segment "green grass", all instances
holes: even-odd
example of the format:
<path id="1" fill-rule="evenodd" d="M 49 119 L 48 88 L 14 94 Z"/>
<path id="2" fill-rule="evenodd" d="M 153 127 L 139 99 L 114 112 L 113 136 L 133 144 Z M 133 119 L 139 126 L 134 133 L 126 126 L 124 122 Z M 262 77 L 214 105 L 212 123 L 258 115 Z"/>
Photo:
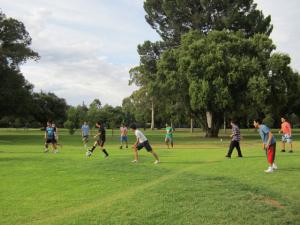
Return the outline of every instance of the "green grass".
<path id="1" fill-rule="evenodd" d="M 67 225 L 126 224 L 130 225 L 157 224 L 169 225 L 196 224 L 240 224 L 260 224 L 267 225 L 300 224 L 300 130 L 294 131 L 294 145 L 295 153 L 281 153 L 279 141 L 277 147 L 277 162 L 279 170 L 272 174 L 266 174 L 262 171 L 268 167 L 266 158 L 261 148 L 261 142 L 257 132 L 243 130 L 242 151 L 245 157 L 243 159 L 235 158 L 235 151 L 231 160 L 224 159 L 230 140 L 225 134 L 221 133 L 222 142 L 218 139 L 205 139 L 200 131 L 192 134 L 183 130 L 178 130 L 175 134 L 175 149 L 167 150 L 163 142 L 164 131 L 146 132 L 147 137 L 161 158 L 161 164 L 154 165 L 152 156 L 143 149 L 140 153 L 140 161 L 137 165 L 130 162 L 133 158 L 132 149 L 119 150 L 118 135 L 112 136 L 108 130 L 106 146 L 111 157 L 106 161 L 98 149 L 91 158 L 86 158 L 79 135 L 69 136 L 65 130 L 61 131 L 60 142 L 64 145 L 59 154 L 43 153 L 43 132 L 36 130 L 0 129 L 0 225 L 7 225 Z M 130 143 L 133 143 L 134 137 L 129 135 Z"/>

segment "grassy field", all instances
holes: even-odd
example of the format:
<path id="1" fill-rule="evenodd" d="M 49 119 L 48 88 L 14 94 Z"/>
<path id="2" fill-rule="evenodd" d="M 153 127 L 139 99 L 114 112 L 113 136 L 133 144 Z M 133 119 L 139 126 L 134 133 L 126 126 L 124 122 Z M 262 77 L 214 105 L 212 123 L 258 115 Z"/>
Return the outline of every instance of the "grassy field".
<path id="1" fill-rule="evenodd" d="M 161 163 L 157 165 L 153 164 L 154 159 L 144 149 L 140 153 L 140 163 L 132 164 L 133 155 L 131 149 L 119 150 L 118 135 L 112 136 L 108 130 L 106 147 L 111 157 L 106 160 L 98 149 L 91 158 L 86 158 L 79 134 L 71 136 L 61 130 L 60 142 L 64 145 L 58 154 L 43 153 L 43 132 L 36 130 L 1 129 L 0 134 L 0 225 L 83 225 L 110 224 L 123 225 L 164 224 L 162 225 L 209 224 L 269 225 L 300 224 L 300 129 L 294 133 L 294 153 L 281 153 L 279 141 L 277 147 L 277 162 L 279 170 L 270 175 L 263 172 L 268 166 L 264 153 L 261 149 L 261 142 L 257 132 L 244 130 L 241 145 L 244 158 L 236 158 L 236 150 L 231 159 L 224 159 L 230 140 L 225 134 L 221 133 L 222 139 L 204 139 L 201 131 L 191 134 L 184 130 L 175 132 L 175 148 L 169 151 L 163 143 L 164 131 L 146 132 L 148 138 L 160 157 Z M 131 144 L 134 139 L 131 133 L 129 137 Z M 277 134 L 277 140 L 281 139 Z"/>

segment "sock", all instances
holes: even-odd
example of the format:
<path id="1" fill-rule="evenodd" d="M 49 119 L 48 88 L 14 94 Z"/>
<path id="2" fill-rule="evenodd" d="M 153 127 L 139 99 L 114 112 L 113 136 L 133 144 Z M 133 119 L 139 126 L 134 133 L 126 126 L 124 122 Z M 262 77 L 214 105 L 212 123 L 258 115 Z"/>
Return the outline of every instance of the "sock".
<path id="1" fill-rule="evenodd" d="M 108 156 L 108 154 L 106 150 L 104 149 L 102 150 L 105 155 Z"/>
<path id="2" fill-rule="evenodd" d="M 93 146 L 92 149 L 88 150 L 91 152 L 93 152 L 96 147 L 97 146 Z"/>

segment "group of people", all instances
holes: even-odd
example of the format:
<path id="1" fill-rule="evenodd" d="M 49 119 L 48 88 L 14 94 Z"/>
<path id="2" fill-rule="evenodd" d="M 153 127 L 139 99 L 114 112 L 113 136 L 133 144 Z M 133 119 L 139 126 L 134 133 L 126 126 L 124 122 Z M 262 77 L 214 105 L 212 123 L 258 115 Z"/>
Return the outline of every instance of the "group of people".
<path id="1" fill-rule="evenodd" d="M 255 119 L 253 122 L 254 127 L 258 129 L 262 140 L 262 148 L 266 153 L 269 166 L 265 172 L 270 173 L 279 168 L 275 165 L 276 145 L 276 140 L 269 127 L 262 123 L 262 119 Z M 85 121 L 81 128 L 83 145 L 86 149 L 86 156 L 90 157 L 97 146 L 99 146 L 107 159 L 109 155 L 104 146 L 106 139 L 106 131 L 103 124 L 99 121 L 96 124 L 98 131 L 94 137 L 96 140 L 89 150 L 87 144 L 89 139 L 90 129 L 88 123 Z M 155 159 L 155 164 L 160 163 L 157 153 L 153 149 L 145 135 L 139 130 L 135 124 L 131 124 L 130 128 L 136 137 L 136 141 L 133 146 L 134 154 L 134 158 L 133 163 L 139 162 L 138 151 L 144 148 L 150 153 L 152 154 Z M 232 120 L 231 123 L 232 130 L 230 146 L 226 155 L 227 158 L 231 158 L 232 153 L 235 147 L 237 149 L 238 157 L 243 157 L 240 146 L 241 134 L 236 121 Z M 49 152 L 48 145 L 52 144 L 54 153 L 58 152 L 57 148 L 58 142 L 58 131 L 54 123 L 48 122 L 45 131 L 45 152 Z M 281 152 L 286 152 L 285 146 L 287 142 L 290 146 L 289 152 L 293 153 L 292 140 L 292 130 L 290 124 L 285 117 L 281 117 L 281 128 L 278 133 L 282 133 L 282 148 Z M 123 144 L 128 149 L 128 127 L 123 123 L 120 128 L 120 149 L 123 149 Z M 173 148 L 173 137 L 174 129 L 166 123 L 166 131 L 165 142 L 168 148 Z"/>
<path id="2" fill-rule="evenodd" d="M 270 128 L 263 124 L 261 119 L 255 119 L 253 122 L 254 127 L 258 129 L 260 136 L 262 140 L 262 148 L 266 153 L 269 166 L 265 172 L 267 173 L 271 173 L 278 169 L 277 165 L 275 164 L 276 146 L 276 140 L 274 136 L 270 130 Z M 241 152 L 240 143 L 241 137 L 239 128 L 236 121 L 231 121 L 232 131 L 231 137 L 231 141 L 226 157 L 230 159 L 234 148 L 237 148 L 238 157 L 243 157 Z M 291 146 L 289 152 L 293 154 L 292 139 L 292 130 L 290 124 L 285 117 L 281 117 L 281 128 L 278 132 L 282 134 L 282 148 L 281 152 L 286 152 L 285 147 L 286 142 Z"/>

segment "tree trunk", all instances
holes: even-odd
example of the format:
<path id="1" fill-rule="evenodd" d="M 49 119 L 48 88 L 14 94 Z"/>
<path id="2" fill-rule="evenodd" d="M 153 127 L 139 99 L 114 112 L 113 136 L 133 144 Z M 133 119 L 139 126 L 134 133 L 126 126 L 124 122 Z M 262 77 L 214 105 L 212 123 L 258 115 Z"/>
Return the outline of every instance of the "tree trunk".
<path id="1" fill-rule="evenodd" d="M 190 122 L 190 132 L 193 133 L 194 131 L 193 117 L 192 119 L 191 117 Z"/>
<path id="2" fill-rule="evenodd" d="M 209 137 L 218 137 L 220 127 L 223 119 L 221 115 L 210 113 L 212 112 L 207 111 L 205 117 L 206 115 L 206 123 L 204 127 L 205 127 L 206 135 L 204 136 Z"/>
<path id="3" fill-rule="evenodd" d="M 154 130 L 154 103 L 152 99 L 151 113 L 151 130 Z"/>

